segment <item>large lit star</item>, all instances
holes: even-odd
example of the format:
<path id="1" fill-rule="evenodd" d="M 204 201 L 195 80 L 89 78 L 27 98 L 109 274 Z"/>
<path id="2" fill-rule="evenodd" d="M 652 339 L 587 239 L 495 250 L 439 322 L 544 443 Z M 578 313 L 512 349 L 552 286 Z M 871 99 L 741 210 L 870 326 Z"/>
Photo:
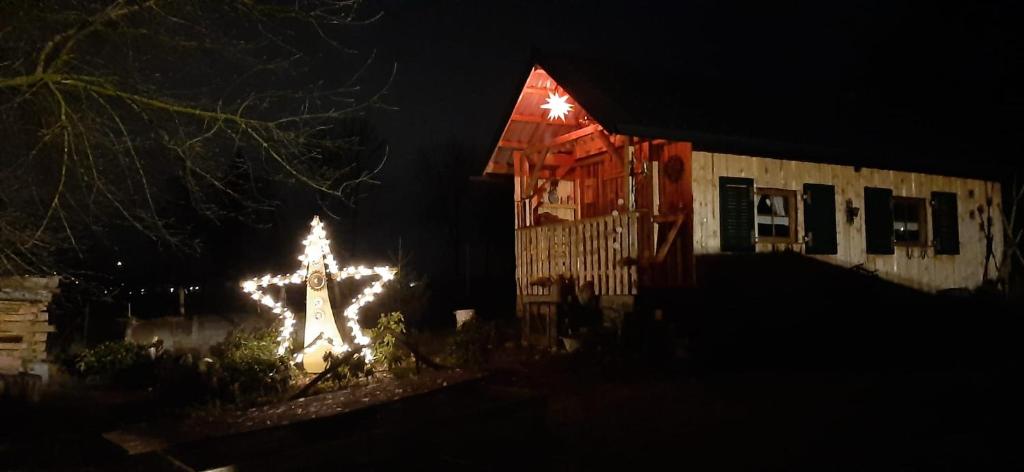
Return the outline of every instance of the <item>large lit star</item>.
<path id="1" fill-rule="evenodd" d="M 313 334 L 307 329 L 304 349 L 295 355 L 295 362 L 301 362 L 304 354 L 328 349 L 336 354 L 350 350 L 349 346 L 339 339 L 333 320 L 320 320 L 321 313 L 331 316 L 329 299 L 327 295 L 325 279 L 328 275 L 335 280 L 351 278 L 378 277 L 371 284 L 355 297 L 343 312 L 355 343 L 363 346 L 362 356 L 369 362 L 372 358 L 369 338 L 363 334 L 358 323 L 358 311 L 364 305 L 374 300 L 375 296 L 383 291 L 383 285 L 394 278 L 397 271 L 393 268 L 384 266 L 370 268 L 362 266 L 352 266 L 339 270 L 330 249 L 323 225 L 317 216 L 311 222 L 311 231 L 303 242 L 305 250 L 298 258 L 302 264 L 294 273 L 279 275 L 266 275 L 245 281 L 241 284 L 243 291 L 278 315 L 282 323 L 278 338 L 278 355 L 286 355 L 295 322 L 294 313 L 281 303 L 263 292 L 270 285 L 281 286 L 308 282 L 307 299 L 315 291 L 320 291 L 317 297 L 307 302 L 307 326 L 314 322 L 310 317 L 316 316 L 316 323 L 324 323 L 325 330 Z"/>
<path id="2" fill-rule="evenodd" d="M 573 105 L 567 102 L 569 95 L 561 96 L 556 93 L 550 91 L 546 101 L 547 102 L 539 107 L 548 110 L 548 119 L 553 120 L 560 119 L 564 122 L 568 113 L 573 109 Z"/>

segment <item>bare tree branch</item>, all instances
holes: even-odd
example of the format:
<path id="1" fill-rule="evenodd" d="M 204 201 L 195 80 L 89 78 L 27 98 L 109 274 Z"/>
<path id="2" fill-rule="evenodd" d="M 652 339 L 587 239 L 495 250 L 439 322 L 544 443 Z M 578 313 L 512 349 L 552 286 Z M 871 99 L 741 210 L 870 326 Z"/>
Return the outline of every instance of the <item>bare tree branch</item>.
<path id="1" fill-rule="evenodd" d="M 160 243 L 184 249 L 195 245 L 171 210 L 185 199 L 197 213 L 213 219 L 229 215 L 257 214 L 274 208 L 275 202 L 263 195 L 262 187 L 277 182 L 317 191 L 319 200 L 353 204 L 360 184 L 372 184 L 388 157 L 384 147 L 365 172 L 351 162 L 366 150 L 346 123 L 362 119 L 367 111 L 382 107 L 391 79 L 366 90 L 359 85 L 374 61 L 374 52 L 361 56 L 353 50 L 346 35 L 349 25 L 371 23 L 378 15 L 363 14 L 360 0 L 310 0 L 292 3 L 269 0 L 231 0 L 223 2 L 197 2 L 186 0 L 87 0 L 72 2 L 56 0 L 10 0 L 0 3 L 0 39 L 0 120 L 11 125 L 0 129 L 0 140 L 7 145 L 0 162 L 0 273 L 47 272 L 54 268 L 54 252 L 65 249 L 81 256 L 82 245 L 118 228 L 131 228 Z"/>

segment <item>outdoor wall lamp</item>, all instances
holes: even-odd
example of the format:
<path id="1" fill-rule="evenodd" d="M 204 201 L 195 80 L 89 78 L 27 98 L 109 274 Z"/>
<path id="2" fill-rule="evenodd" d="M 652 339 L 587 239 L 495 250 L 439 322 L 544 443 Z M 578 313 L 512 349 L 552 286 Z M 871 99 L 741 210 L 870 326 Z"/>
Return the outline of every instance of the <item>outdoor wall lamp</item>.
<path id="1" fill-rule="evenodd" d="M 860 208 L 853 205 L 852 199 L 848 198 L 845 204 L 845 210 L 846 220 L 848 224 L 852 225 L 858 216 L 859 214 Z"/>

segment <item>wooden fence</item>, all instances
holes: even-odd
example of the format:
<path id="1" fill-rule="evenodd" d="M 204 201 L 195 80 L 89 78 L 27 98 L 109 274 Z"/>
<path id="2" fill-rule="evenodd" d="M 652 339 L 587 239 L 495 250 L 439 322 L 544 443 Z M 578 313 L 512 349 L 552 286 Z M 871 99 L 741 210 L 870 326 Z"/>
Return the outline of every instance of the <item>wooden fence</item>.
<path id="1" fill-rule="evenodd" d="M 638 213 L 629 212 L 541 226 L 516 229 L 516 273 L 519 295 L 549 295 L 551 285 L 559 276 L 573 280 L 576 285 L 592 281 L 596 295 L 633 295 L 637 293 L 638 227 Z"/>

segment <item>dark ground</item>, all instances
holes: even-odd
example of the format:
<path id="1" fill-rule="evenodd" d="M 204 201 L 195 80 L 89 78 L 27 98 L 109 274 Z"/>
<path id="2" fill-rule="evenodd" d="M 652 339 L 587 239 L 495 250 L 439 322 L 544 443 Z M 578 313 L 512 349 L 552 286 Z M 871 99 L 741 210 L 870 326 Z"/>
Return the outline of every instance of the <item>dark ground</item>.
<path id="1" fill-rule="evenodd" d="M 1019 455 L 1020 391 L 1015 388 L 1015 373 L 979 370 L 819 371 L 767 370 L 707 372 L 696 377 L 685 370 L 636 362 L 606 364 L 589 355 L 532 358 L 516 350 L 502 352 L 490 377 L 477 385 L 404 405 L 399 410 L 379 410 L 328 429 L 291 428 L 277 434 L 303 440 L 305 467 L 318 464 L 362 470 L 379 470 L 406 464 L 457 466 L 462 470 L 530 468 L 564 470 L 606 469 L 666 463 L 698 470 L 1020 470 L 1024 461 Z M 137 468 L 174 470 L 161 456 L 128 460 L 99 434 L 147 415 L 141 399 L 90 391 L 82 393 L 55 392 L 39 405 L 5 413 L 4 433 L 17 435 L 4 441 L 0 454 L 4 470 Z M 221 465 L 216 456 L 231 457 L 233 462 L 264 449 L 258 436 L 240 441 L 220 440 L 172 452 L 196 465 Z M 248 466 L 258 469 L 277 469 L 297 463 L 276 463 L 282 456 L 276 453 Z M 494 400 L 510 387 L 531 392 L 520 403 Z M 430 419 L 409 421 L 427 413 Z"/>
<path id="2" fill-rule="evenodd" d="M 160 454 L 127 457 L 99 435 L 153 415 L 147 396 L 99 389 L 54 389 L 36 406 L 1 405 L 0 470 L 93 469 L 195 470 L 234 463 L 238 470 L 436 468 L 463 470 L 542 470 L 637 469 L 662 463 L 681 470 L 1024 470 L 1021 396 L 1021 311 L 984 296 L 930 296 L 882 282 L 876 277 L 822 266 L 807 272 L 800 259 L 702 260 L 702 281 L 719 279 L 718 288 L 674 295 L 689 302 L 666 310 L 665 322 L 637 321 L 626 325 L 625 349 L 553 354 L 505 345 L 490 351 L 482 380 L 346 415 L 249 434 L 182 445 Z"/>

